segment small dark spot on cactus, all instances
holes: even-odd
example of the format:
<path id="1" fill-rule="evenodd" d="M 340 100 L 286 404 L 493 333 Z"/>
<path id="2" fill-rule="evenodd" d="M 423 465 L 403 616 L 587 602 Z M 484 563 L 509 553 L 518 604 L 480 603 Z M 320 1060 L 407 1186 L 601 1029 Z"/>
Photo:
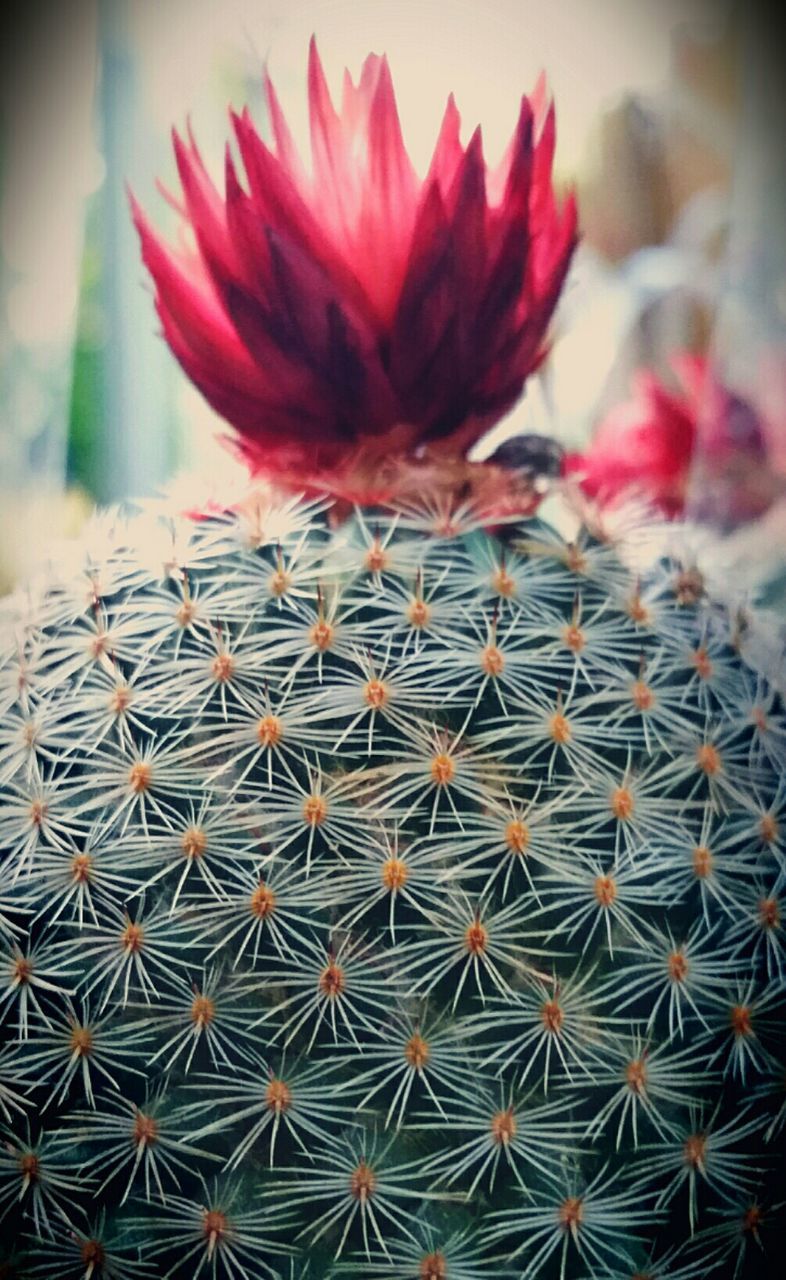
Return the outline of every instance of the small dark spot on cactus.
<path id="1" fill-rule="evenodd" d="M 292 1092 L 289 1086 L 282 1080 L 274 1077 L 270 1080 L 265 1092 L 265 1100 L 269 1109 L 279 1114 L 289 1108 L 292 1102 Z"/>
<path id="2" fill-rule="evenodd" d="M 274 913 L 276 906 L 276 896 L 272 889 L 261 880 L 251 895 L 249 904 L 251 913 L 262 919 Z"/>
<path id="3" fill-rule="evenodd" d="M 594 887 L 594 893 L 597 900 L 601 906 L 608 908 L 613 904 L 617 897 L 617 885 L 615 879 L 609 875 L 601 875 L 595 878 Z"/>
<path id="4" fill-rule="evenodd" d="M 536 433 L 522 433 L 502 443 L 486 461 L 492 464 L 506 469 L 523 471 L 535 478 L 554 478 L 560 476 L 564 464 L 565 452 L 561 445 L 553 438 Z"/>
<path id="5" fill-rule="evenodd" d="M 145 761 L 138 761 L 134 763 L 129 771 L 128 778 L 130 790 L 136 794 L 141 794 L 149 789 L 152 781 L 153 772 L 150 764 Z"/>
<path id="6" fill-rule="evenodd" d="M 768 718 L 764 710 L 760 706 L 756 706 L 751 710 L 750 717 L 755 729 L 761 733 L 766 732 L 769 728 L 769 723 Z"/>
<path id="7" fill-rule="evenodd" d="M 227 1217 L 222 1211 L 213 1209 L 205 1209 L 203 1213 L 202 1226 L 203 1233 L 209 1243 L 208 1252 L 212 1252 L 217 1244 L 227 1235 L 229 1228 L 229 1222 Z"/>
<path id="8" fill-rule="evenodd" d="M 372 546 L 367 549 L 364 562 L 366 569 L 371 573 L 379 573 L 385 570 L 389 563 L 389 557 L 387 553 L 381 545 L 378 538 L 375 538 Z"/>
<path id="9" fill-rule="evenodd" d="M 24 1152 L 19 1158 L 19 1169 L 26 1184 L 37 1182 L 40 1176 L 40 1164 L 38 1156 L 32 1152 Z"/>
<path id="10" fill-rule="evenodd" d="M 108 705 L 110 710 L 114 715 L 119 716 L 123 714 L 128 708 L 132 701 L 132 692 L 128 685 L 123 684 L 118 686 L 110 696 Z"/>
<path id="11" fill-rule="evenodd" d="M 71 863 L 71 875 L 74 882 L 81 883 L 89 882 L 92 871 L 92 859 L 90 855 L 85 853 L 80 853 L 73 857 Z"/>
<path id="12" fill-rule="evenodd" d="M 760 1205 L 753 1203 L 745 1212 L 742 1219 L 742 1231 L 756 1236 L 764 1220 L 765 1215 Z"/>
<path id="13" fill-rule="evenodd" d="M 263 747 L 274 747 L 278 745 L 283 735 L 283 724 L 279 717 L 272 715 L 267 715 L 259 720 L 256 727 L 257 738 Z"/>
<path id="14" fill-rule="evenodd" d="M 689 963 L 684 953 L 681 949 L 677 949 L 669 953 L 667 960 L 667 968 L 670 979 L 674 982 L 682 984 L 686 979 L 689 969 Z"/>
<path id="15" fill-rule="evenodd" d="M 752 1011 L 749 1006 L 741 1005 L 733 1005 L 730 1011 L 730 1021 L 733 1032 L 736 1037 L 741 1038 L 749 1036 L 753 1034 L 753 1026 Z"/>
<path id="16" fill-rule="evenodd" d="M 410 603 L 406 612 L 408 620 L 413 628 L 420 629 L 428 625 L 430 619 L 431 613 L 430 607 L 421 597 L 417 596 Z"/>
<path id="17" fill-rule="evenodd" d="M 646 1091 L 647 1077 L 647 1070 L 645 1056 L 640 1058 L 631 1060 L 627 1065 L 625 1072 L 625 1080 L 628 1087 L 631 1092 L 638 1096 L 642 1095 Z"/>
<path id="18" fill-rule="evenodd" d="M 652 619 L 652 615 L 649 609 L 642 601 L 638 590 L 628 603 L 626 609 L 628 615 L 634 623 L 640 626 L 647 626 L 651 625 Z"/>
<path id="19" fill-rule="evenodd" d="M 629 821 L 633 814 L 635 806 L 634 799 L 629 789 L 625 787 L 618 787 L 613 792 L 610 801 L 610 805 L 613 815 L 617 820 L 622 822 Z"/>
<path id="20" fill-rule="evenodd" d="M 304 800 L 303 809 L 303 815 L 305 822 L 313 827 L 321 825 L 324 821 L 328 812 L 328 806 L 326 801 L 322 796 L 316 795 L 311 795 Z"/>
<path id="21" fill-rule="evenodd" d="M 694 651 L 692 658 L 692 663 L 700 679 L 705 680 L 711 679 L 714 671 L 713 665 L 707 651 L 703 646 Z"/>
<path id="22" fill-rule="evenodd" d="M 696 761 L 698 768 L 708 776 L 715 776 L 721 772 L 723 767 L 721 754 L 717 748 L 711 743 L 704 743 L 697 748 L 696 755 Z"/>
<path id="23" fill-rule="evenodd" d="M 373 1195 L 377 1185 L 377 1178 L 373 1169 L 365 1160 L 361 1160 L 351 1174 L 349 1181 L 350 1194 L 353 1198 L 362 1202 L 369 1198 Z"/>
<path id="24" fill-rule="evenodd" d="M 433 522 L 432 528 L 433 532 L 437 537 L 452 538 L 458 536 L 461 532 L 461 526 L 452 516 L 447 514 L 440 517 Z"/>
<path id="25" fill-rule="evenodd" d="M 232 657 L 228 654 L 218 654 L 213 660 L 211 664 L 211 671 L 217 683 L 228 683 L 232 678 L 235 671 L 235 663 Z"/>
<path id="26" fill-rule="evenodd" d="M 190 599 L 185 599 L 178 608 L 175 614 L 175 618 L 179 626 L 183 629 L 187 628 L 194 620 L 197 614 L 197 607 L 195 602 Z"/>
<path id="27" fill-rule="evenodd" d="M 181 838 L 181 846 L 184 856 L 192 860 L 202 857 L 208 848 L 208 839 L 204 829 L 195 826 L 191 826 L 185 830 Z"/>
<path id="28" fill-rule="evenodd" d="M 137 1111 L 134 1118 L 133 1133 L 133 1142 L 136 1147 L 153 1145 L 158 1139 L 159 1133 L 157 1121 L 151 1116 L 140 1111 Z"/>
<path id="29" fill-rule="evenodd" d="M 548 726 L 550 735 L 557 744 L 564 745 L 571 741 L 572 733 L 570 723 L 563 713 L 557 712 L 549 718 Z"/>
<path id="30" fill-rule="evenodd" d="M 556 998 L 545 1001 L 541 1008 L 541 1019 L 547 1031 L 553 1035 L 559 1035 L 564 1022 L 564 1011 Z"/>
<path id="31" fill-rule="evenodd" d="M 11 968 L 12 981 L 20 985 L 28 984 L 33 974 L 34 967 L 31 959 L 23 956 L 18 956 L 14 961 Z"/>
<path id="32" fill-rule="evenodd" d="M 744 608 L 739 607 L 734 618 L 733 625 L 729 641 L 732 648 L 739 655 L 741 655 L 743 643 L 750 633 L 751 623 L 751 619 L 749 614 Z"/>
<path id="33" fill-rule="evenodd" d="M 434 1252 L 425 1256 L 420 1263 L 418 1275 L 418 1280 L 448 1280 L 448 1272 L 446 1259 L 441 1252 Z"/>
<path id="34" fill-rule="evenodd" d="M 484 672 L 491 677 L 495 677 L 501 674 L 505 665 L 505 661 L 504 656 L 496 645 L 488 645 L 482 651 L 480 656 L 481 666 Z"/>
<path id="35" fill-rule="evenodd" d="M 674 591 L 678 605 L 685 607 L 697 604 L 705 592 L 705 587 L 703 575 L 696 567 L 679 571 L 674 584 Z"/>
<path id="36" fill-rule="evenodd" d="M 505 832 L 505 841 L 512 852 L 520 855 L 524 854 L 529 844 L 530 838 L 529 831 L 525 824 L 519 819 L 514 819 L 508 823 Z"/>
<path id="37" fill-rule="evenodd" d="M 106 1252 L 103 1243 L 95 1238 L 87 1238 L 80 1242 L 81 1263 L 87 1268 L 87 1275 L 92 1274 L 96 1268 L 102 1268 L 106 1261 Z"/>
<path id="38" fill-rule="evenodd" d="M 500 1145 L 507 1145 L 515 1138 L 517 1131 L 517 1123 L 513 1108 L 498 1111 L 492 1118 L 490 1126 L 493 1140 Z"/>
<path id="39" fill-rule="evenodd" d="M 779 904 L 777 898 L 773 896 L 762 898 L 758 904 L 758 909 L 759 917 L 762 927 L 767 930 L 774 930 L 780 927 L 781 921 L 781 916 Z"/>
<path id="40" fill-rule="evenodd" d="M 33 826 L 41 826 L 46 818 L 48 811 L 48 807 L 45 801 L 35 800 L 30 805 L 29 813 L 30 821 Z"/>
<path id="41" fill-rule="evenodd" d="M 432 759 L 431 766 L 431 776 L 436 785 L 442 786 L 449 785 L 455 776 L 456 767 L 453 758 L 448 754 L 444 752 L 440 752 Z"/>
<path id="42" fill-rule="evenodd" d="M 268 586 L 272 596 L 280 599 L 290 590 L 292 583 L 291 575 L 279 567 L 270 576 L 268 580 Z"/>
<path id="43" fill-rule="evenodd" d="M 587 570 L 587 561 L 586 557 L 575 543 L 569 543 L 566 548 L 564 557 L 565 563 L 569 570 L 574 573 L 580 575 L 586 574 Z"/>
<path id="44" fill-rule="evenodd" d="M 586 637 L 580 627 L 576 623 L 572 623 L 563 630 L 563 640 L 565 647 L 575 653 L 581 652 L 584 648 L 586 644 Z"/>
<path id="45" fill-rule="evenodd" d="M 215 1019 L 215 1003 L 209 996 L 199 993 L 193 998 L 191 1009 L 191 1018 L 195 1025 L 201 1029 L 210 1024 Z"/>
<path id="46" fill-rule="evenodd" d="M 392 892 L 403 887 L 409 877 L 409 869 L 404 861 L 396 857 L 389 857 L 382 866 L 381 877 L 384 885 L 387 890 Z"/>
<path id="47" fill-rule="evenodd" d="M 760 835 L 763 842 L 769 844 L 775 843 L 778 839 L 779 835 L 779 823 L 773 814 L 768 812 L 762 815 L 759 826 Z"/>
<path id="48" fill-rule="evenodd" d="M 656 697 L 652 689 L 642 679 L 634 681 L 631 687 L 631 695 L 635 708 L 642 712 L 648 711 L 652 709 L 656 701 Z"/>
<path id="49" fill-rule="evenodd" d="M 91 639 L 88 647 L 90 655 L 96 660 L 105 653 L 108 647 L 108 636 L 104 633 L 99 633 Z"/>
<path id="50" fill-rule="evenodd" d="M 385 683 L 375 678 L 373 678 L 366 683 L 364 687 L 363 694 L 365 700 L 370 707 L 375 710 L 380 709 L 387 704 L 389 697 L 389 691 Z"/>
<path id="51" fill-rule="evenodd" d="M 404 1056 L 409 1065 L 418 1071 L 422 1071 L 430 1059 L 430 1049 L 428 1043 L 416 1032 L 408 1041 L 404 1050 Z"/>
<path id="52" fill-rule="evenodd" d="M 71 1050 L 72 1054 L 78 1057 L 85 1057 L 89 1056 L 93 1048 L 93 1034 L 89 1026 L 79 1024 L 75 1023 L 72 1027 L 69 1040 Z"/>
<path id="53" fill-rule="evenodd" d="M 584 1214 L 583 1203 L 581 1197 L 566 1197 L 558 1208 L 558 1221 L 563 1230 L 569 1231 L 574 1235 L 583 1222 Z"/>
<path id="54" fill-rule="evenodd" d="M 467 950 L 470 954 L 477 955 L 483 953 L 486 949 L 489 939 L 488 931 L 482 923 L 476 918 L 467 928 L 465 934 L 465 945 Z"/>
<path id="55" fill-rule="evenodd" d="M 142 926 L 135 922 L 129 920 L 124 929 L 120 935 L 120 943 L 122 948 L 128 953 L 137 953 L 141 951 L 144 941 L 144 931 Z"/>
<path id="56" fill-rule="evenodd" d="M 309 638 L 314 647 L 321 652 L 326 652 L 332 645 L 334 638 L 334 628 L 326 619 L 320 618 L 317 622 L 313 624 L 309 630 Z"/>
<path id="57" fill-rule="evenodd" d="M 343 970 L 335 961 L 331 960 L 322 971 L 319 980 L 319 989 L 328 1000 L 335 1000 L 344 992 L 346 985 L 346 978 Z"/>
<path id="58" fill-rule="evenodd" d="M 501 597 L 508 599 L 516 595 L 517 586 L 514 578 L 509 574 L 503 564 L 492 573 L 490 582 L 492 590 Z"/>
<path id="59" fill-rule="evenodd" d="M 705 879 L 712 873 L 714 860 L 710 849 L 703 845 L 694 847 L 692 856 L 693 868 L 695 875 L 701 879 Z"/>
<path id="60" fill-rule="evenodd" d="M 707 1139 L 705 1134 L 697 1133 L 689 1136 L 685 1141 L 683 1147 L 683 1154 L 685 1163 L 693 1168 L 703 1172 L 706 1153 Z"/>

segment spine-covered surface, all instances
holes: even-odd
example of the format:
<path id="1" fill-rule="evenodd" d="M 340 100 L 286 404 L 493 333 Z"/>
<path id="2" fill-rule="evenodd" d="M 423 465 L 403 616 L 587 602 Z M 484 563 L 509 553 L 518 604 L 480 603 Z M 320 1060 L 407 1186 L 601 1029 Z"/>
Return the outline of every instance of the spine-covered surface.
<path id="1" fill-rule="evenodd" d="M 95 553 L 78 572 L 21 597 L 6 619 L 0 663 L 0 1113 L 0 1260 L 15 1277 L 389 1277 L 393 1280 L 469 1280 L 505 1276 L 681 1280 L 766 1275 L 778 1253 L 784 1102 L 784 724 L 778 695 L 744 661 L 745 621 L 709 601 L 695 567 L 662 561 L 637 581 L 610 546 L 583 535 L 568 545 L 538 520 L 507 528 L 504 544 L 470 525 L 433 532 L 427 517 L 364 514 L 334 531 L 321 504 L 291 502 L 250 515 L 171 525 L 106 520 Z"/>

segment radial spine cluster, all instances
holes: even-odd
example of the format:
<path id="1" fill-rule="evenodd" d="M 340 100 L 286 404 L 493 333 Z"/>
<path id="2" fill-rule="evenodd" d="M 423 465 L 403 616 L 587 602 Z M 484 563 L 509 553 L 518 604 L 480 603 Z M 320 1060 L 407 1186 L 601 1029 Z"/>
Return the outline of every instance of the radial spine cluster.
<path id="1" fill-rule="evenodd" d="M 492 537 L 466 512 L 360 513 L 337 525 L 326 502 L 262 501 L 239 514 L 175 521 L 107 515 L 95 525 L 90 558 L 6 604 L 0 669 L 0 1271 L 21 1278 L 292 1280 L 350 1276 L 396 1280 L 701 1280 L 775 1275 L 783 1215 L 784 1055 L 786 736 L 779 694 L 746 660 L 747 621 L 709 600 L 696 566 L 663 559 L 636 580 L 613 545 L 582 533 L 570 544 L 533 518 Z"/>

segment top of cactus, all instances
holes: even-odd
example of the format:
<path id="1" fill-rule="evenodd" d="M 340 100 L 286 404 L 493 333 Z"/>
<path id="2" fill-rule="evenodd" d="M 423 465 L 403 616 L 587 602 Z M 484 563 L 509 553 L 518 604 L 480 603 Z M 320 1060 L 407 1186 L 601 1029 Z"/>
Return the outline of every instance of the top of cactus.
<path id="1" fill-rule="evenodd" d="M 183 195 L 177 207 L 195 234 L 195 250 L 166 248 L 135 201 L 133 211 L 165 336 L 184 369 L 214 408 L 237 430 L 236 447 L 255 473 L 293 487 L 326 491 L 365 504 L 436 486 L 459 493 L 491 480 L 465 461 L 467 451 L 513 404 L 544 353 L 545 336 L 576 241 L 576 212 L 572 195 L 559 208 L 550 179 L 555 139 L 554 113 L 541 80 L 531 97 L 523 96 L 514 135 L 498 168 L 486 170 L 479 128 L 462 147 L 459 114 L 450 96 L 426 180 L 417 177 L 403 143 L 387 59 L 369 55 L 356 86 L 345 73 L 341 110 L 335 112 L 313 39 L 308 78 L 312 163 L 308 173 L 298 156 L 271 83 L 264 77 L 273 144 L 263 143 L 246 112 L 231 118 L 246 177 L 245 190 L 228 148 L 223 199 L 206 172 L 194 139 L 173 138 Z M 533 505 L 531 490 L 510 494 L 510 472 L 498 466 L 494 478 L 504 505 L 526 511 Z"/>

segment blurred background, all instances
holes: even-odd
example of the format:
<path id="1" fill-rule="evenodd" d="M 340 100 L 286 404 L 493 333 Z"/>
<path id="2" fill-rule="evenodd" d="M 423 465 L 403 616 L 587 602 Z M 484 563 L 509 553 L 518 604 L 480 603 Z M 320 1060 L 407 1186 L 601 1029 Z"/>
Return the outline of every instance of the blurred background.
<path id="1" fill-rule="evenodd" d="M 94 504 L 155 493 L 183 468 L 219 471 L 232 465 L 213 439 L 220 426 L 180 371 L 162 342 L 127 209 L 127 183 L 158 225 L 174 230 L 174 218 L 155 186 L 176 187 L 169 128 L 190 121 L 208 164 L 220 178 L 229 106 L 249 105 L 263 136 L 267 133 L 260 72 L 267 64 L 297 139 L 305 147 L 307 38 L 315 32 L 331 86 L 337 91 L 345 63 L 355 75 L 369 50 L 389 53 L 406 142 L 418 170 L 426 169 L 447 95 L 454 90 L 467 136 L 481 120 L 487 159 L 498 158 L 514 126 L 519 98 L 545 69 L 557 104 L 558 182 L 578 188 L 582 241 L 555 327 L 556 342 L 544 373 L 495 436 L 523 429 L 552 432 L 570 449 L 583 449 L 609 411 L 630 397 L 633 373 L 646 366 L 676 388 L 675 354 L 705 355 L 736 410 L 719 446 L 717 422 L 700 423 L 692 464 L 688 509 L 718 530 L 765 582 L 770 603 L 784 600 L 786 452 L 786 187 L 779 36 L 762 11 L 714 0 L 304 0 L 33 0 L 9 22 L 0 105 L 0 591 L 22 578 L 52 539 L 77 529 Z"/>

